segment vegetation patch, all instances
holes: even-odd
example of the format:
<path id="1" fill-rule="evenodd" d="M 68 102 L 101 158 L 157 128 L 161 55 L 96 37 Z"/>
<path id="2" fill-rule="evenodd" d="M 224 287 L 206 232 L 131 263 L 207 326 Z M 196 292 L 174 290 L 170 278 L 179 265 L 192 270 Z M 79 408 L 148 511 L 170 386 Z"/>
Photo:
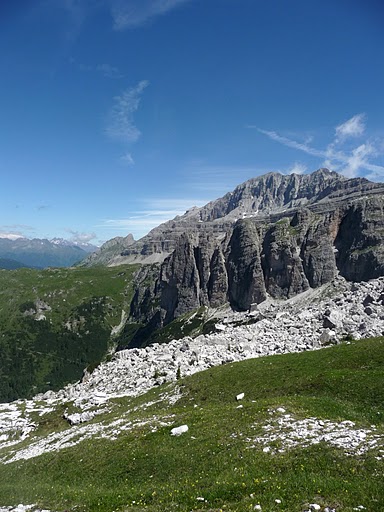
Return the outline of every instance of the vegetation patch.
<path id="1" fill-rule="evenodd" d="M 384 510 L 383 452 L 379 441 L 384 439 L 384 338 L 378 338 L 335 346 L 317 351 L 266 357 L 217 367 L 179 380 L 174 384 L 155 388 L 145 395 L 135 398 L 120 398 L 111 402 L 110 412 L 92 420 L 91 425 L 104 425 L 105 432 L 120 419 L 133 426 L 109 438 L 89 439 L 68 448 L 26 460 L 0 466 L 0 505 L 35 503 L 50 510 L 159 512 L 168 511 L 238 511 L 254 510 L 256 505 L 267 511 L 302 512 L 315 502 L 323 510 L 327 507 L 346 512 L 351 512 L 361 505 L 367 510 Z M 288 445 L 283 441 L 304 425 L 308 432 L 304 442 Z M 346 444 L 329 443 L 325 438 L 317 440 L 313 429 L 334 435 L 338 432 Z M 352 434 L 361 437 L 362 450 L 350 450 L 345 437 Z M 179 436 L 170 436 L 171 428 L 188 424 L 188 431 Z M 276 427 L 282 417 L 289 423 Z M 181 395 L 177 402 L 166 397 Z M 265 443 L 254 441 L 263 437 L 267 439 Z M 53 412 L 48 424 L 56 421 Z M 378 442 L 369 445 L 374 437 Z M 236 400 L 242 392 L 245 397 Z"/>
<path id="2" fill-rule="evenodd" d="M 107 352 L 111 343 L 111 329 L 120 323 L 122 309 L 128 311 L 133 292 L 133 273 L 137 270 L 137 266 L 107 268 L 68 268 L 37 270 L 23 268 L 11 271 L 0 271 L 0 401 L 10 401 L 20 397 L 26 397 L 51 389 L 58 389 L 66 383 L 80 378 L 85 367 L 97 365 Z"/>

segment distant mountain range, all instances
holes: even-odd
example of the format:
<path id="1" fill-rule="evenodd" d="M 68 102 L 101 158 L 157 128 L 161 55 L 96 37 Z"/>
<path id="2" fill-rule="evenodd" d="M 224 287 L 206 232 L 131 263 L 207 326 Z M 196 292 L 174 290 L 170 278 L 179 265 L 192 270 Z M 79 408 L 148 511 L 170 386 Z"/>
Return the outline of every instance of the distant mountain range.
<path id="1" fill-rule="evenodd" d="M 95 251 L 98 248 L 88 243 L 78 243 L 59 238 L 55 238 L 51 240 L 34 238 L 35 239 L 20 238 L 14 239 L 0 238 L 0 268 L 5 269 L 14 269 L 22 267 L 40 268 L 53 267 L 66 267 L 71 266 L 81 261 L 91 252 Z"/>

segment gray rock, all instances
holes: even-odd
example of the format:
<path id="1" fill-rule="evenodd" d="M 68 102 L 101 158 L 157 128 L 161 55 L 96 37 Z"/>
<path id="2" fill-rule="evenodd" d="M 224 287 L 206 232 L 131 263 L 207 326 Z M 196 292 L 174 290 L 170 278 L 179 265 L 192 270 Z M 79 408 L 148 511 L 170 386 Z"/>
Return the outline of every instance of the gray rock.
<path id="1" fill-rule="evenodd" d="M 151 331 L 163 326 L 184 313 L 203 306 L 216 308 L 229 302 L 234 310 L 245 311 L 265 300 L 268 294 L 275 298 L 290 298 L 312 287 L 316 288 L 337 278 L 338 274 L 352 281 L 364 281 L 384 275 L 384 244 L 381 237 L 384 230 L 384 186 L 361 178 L 347 179 L 324 168 L 310 175 L 300 176 L 288 176 L 272 173 L 248 181 L 238 187 L 231 193 L 201 208 L 192 209 L 181 216 L 158 227 L 142 240 L 131 245 L 124 254 L 136 257 L 141 252 L 145 259 L 150 252 L 164 253 L 163 263 L 154 270 L 149 283 L 143 285 L 143 279 L 139 280 L 137 290 L 130 309 L 133 321 L 148 324 Z M 340 322 L 329 317 L 324 320 L 324 328 L 340 328 Z M 368 286 L 363 301 L 373 294 Z"/>
<path id="2" fill-rule="evenodd" d="M 173 428 L 171 431 L 171 435 L 174 436 L 178 436 L 182 435 L 182 434 L 187 432 L 189 429 L 187 425 L 181 425 L 181 426 Z"/>

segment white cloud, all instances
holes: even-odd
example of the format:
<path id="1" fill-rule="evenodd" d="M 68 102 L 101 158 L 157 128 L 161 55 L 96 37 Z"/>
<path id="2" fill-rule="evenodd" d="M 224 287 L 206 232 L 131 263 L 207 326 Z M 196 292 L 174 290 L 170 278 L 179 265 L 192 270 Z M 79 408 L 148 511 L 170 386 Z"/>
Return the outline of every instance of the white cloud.
<path id="1" fill-rule="evenodd" d="M 92 240 L 94 240 L 97 236 L 94 232 L 90 233 L 81 232 L 70 229 L 65 230 L 71 234 L 70 240 L 71 242 L 80 243 L 88 243 Z"/>
<path id="2" fill-rule="evenodd" d="M 87 64 L 82 63 L 78 63 L 75 58 L 71 57 L 69 59 L 69 63 L 79 69 L 80 71 L 89 73 L 92 72 L 96 72 L 101 73 L 104 77 L 108 78 L 117 79 L 121 78 L 124 76 L 117 67 L 110 65 L 112 64 L 104 63 L 98 64 L 95 66 Z"/>
<path id="3" fill-rule="evenodd" d="M 0 232 L 0 238 L 4 239 L 15 240 L 22 238 L 25 238 L 22 234 L 18 233 L 4 232 Z"/>
<path id="4" fill-rule="evenodd" d="M 119 158 L 120 162 L 124 164 L 130 166 L 135 164 L 134 160 L 131 154 L 131 153 L 128 152 L 126 153 Z"/>
<path id="5" fill-rule="evenodd" d="M 384 167 L 376 164 L 371 160 L 375 157 L 384 153 L 383 149 L 380 145 L 380 141 L 373 142 L 369 140 L 353 148 L 345 146 L 346 139 L 363 135 L 365 131 L 365 114 L 358 114 L 335 128 L 335 137 L 325 150 L 315 148 L 307 142 L 303 143 L 296 141 L 280 135 L 277 132 L 258 129 L 259 132 L 267 136 L 271 139 L 291 148 L 301 151 L 309 155 L 322 158 L 321 166 L 330 168 L 350 177 L 358 176 L 361 171 L 371 171 L 370 176 L 384 176 Z"/>
<path id="6" fill-rule="evenodd" d="M 336 140 L 342 140 L 351 137 L 357 137 L 363 135 L 365 128 L 365 114 L 357 114 L 345 122 L 336 127 L 335 132 L 336 136 Z"/>
<path id="7" fill-rule="evenodd" d="M 137 141 L 141 134 L 140 130 L 135 126 L 134 119 L 134 113 L 138 110 L 140 103 L 142 93 L 149 84 L 150 83 L 146 80 L 141 81 L 134 87 L 126 89 L 121 95 L 114 98 L 115 103 L 110 112 L 109 117 L 109 121 L 106 132 L 109 137 L 119 140 L 125 143 L 131 143 Z"/>
<path id="8" fill-rule="evenodd" d="M 294 164 L 288 171 L 289 174 L 296 174 L 300 175 L 305 173 L 307 170 L 307 166 L 301 163 L 295 162 Z"/>
<path id="9" fill-rule="evenodd" d="M 115 0 L 112 5 L 112 15 L 114 22 L 114 29 L 119 30 L 140 26 L 156 17 L 164 14 L 180 5 L 187 3 L 189 0 Z"/>
<path id="10" fill-rule="evenodd" d="M 306 143 L 301 143 L 280 135 L 274 131 L 269 131 L 261 129 L 258 129 L 259 132 L 267 136 L 271 139 L 291 148 L 300 150 L 310 155 L 315 156 L 322 157 L 326 157 L 326 152 L 315 148 Z"/>
<path id="11" fill-rule="evenodd" d="M 369 144 L 363 144 L 353 149 L 351 155 L 347 159 L 345 167 L 343 169 L 343 174 L 349 177 L 353 177 L 357 176 L 360 169 L 363 168 L 367 168 L 369 165 L 367 161 L 367 157 L 371 155 L 375 154 L 375 149 Z"/>

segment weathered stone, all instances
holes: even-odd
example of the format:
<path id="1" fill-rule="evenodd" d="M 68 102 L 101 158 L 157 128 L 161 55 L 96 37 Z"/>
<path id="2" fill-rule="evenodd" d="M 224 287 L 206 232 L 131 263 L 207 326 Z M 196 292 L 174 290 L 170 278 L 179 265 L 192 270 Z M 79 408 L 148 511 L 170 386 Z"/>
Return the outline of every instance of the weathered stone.
<path id="1" fill-rule="evenodd" d="M 173 428 L 171 431 L 171 435 L 174 436 L 179 436 L 184 433 L 186 433 L 189 429 L 187 425 L 181 425 L 181 426 Z"/>
<path id="2" fill-rule="evenodd" d="M 381 237 L 384 230 L 384 186 L 361 179 L 347 179 L 324 168 L 310 175 L 300 176 L 284 176 L 272 173 L 250 180 L 236 188 L 234 192 L 203 207 L 190 210 L 186 214 L 160 226 L 151 232 L 145 240 L 168 240 L 166 258 L 147 284 L 141 279 L 131 307 L 132 321 L 146 323 L 148 333 L 165 325 L 183 313 L 205 306 L 217 308 L 228 302 L 234 310 L 244 311 L 264 300 L 268 294 L 276 298 L 290 298 L 310 288 L 315 288 L 333 280 L 339 274 L 351 280 L 361 281 L 384 274 L 384 244 Z M 141 242 L 136 242 L 126 250 L 137 257 Z M 331 329 L 340 324 L 329 318 L 323 326 Z M 161 250 L 160 243 L 153 250 Z"/>
<path id="3" fill-rule="evenodd" d="M 323 327 L 331 329 L 338 328 L 342 327 L 344 318 L 344 316 L 342 312 L 337 310 L 327 310 L 324 317 L 323 322 Z"/>
<path id="4" fill-rule="evenodd" d="M 260 244 L 255 226 L 249 221 L 243 221 L 236 224 L 229 243 L 227 255 L 228 289 L 229 302 L 234 309 L 244 311 L 248 310 L 252 303 L 261 303 L 266 297 L 266 293 L 260 255 Z"/>

